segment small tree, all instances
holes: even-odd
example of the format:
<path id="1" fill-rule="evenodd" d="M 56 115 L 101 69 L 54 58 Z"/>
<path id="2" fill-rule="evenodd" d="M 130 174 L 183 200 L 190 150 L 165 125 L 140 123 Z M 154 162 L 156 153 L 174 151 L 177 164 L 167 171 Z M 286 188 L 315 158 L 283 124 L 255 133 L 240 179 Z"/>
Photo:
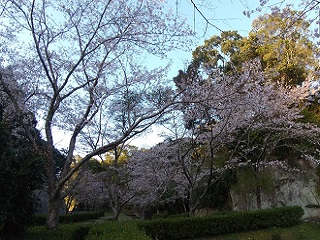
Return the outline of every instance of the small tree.
<path id="1" fill-rule="evenodd" d="M 68 199 L 73 200 L 76 206 L 82 207 L 93 210 L 100 210 L 103 208 L 110 207 L 113 214 L 113 220 L 118 220 L 119 215 L 124 206 L 130 202 L 130 200 L 134 198 L 134 191 L 131 190 L 130 185 L 130 171 L 128 166 L 128 159 L 136 147 L 123 145 L 117 147 L 112 151 L 108 151 L 103 159 L 91 159 L 82 170 L 77 177 L 69 181 L 67 187 L 72 189 L 67 192 L 69 192 Z"/>
<path id="2" fill-rule="evenodd" d="M 128 166 L 128 160 L 132 154 L 132 151 L 136 148 L 132 146 L 128 146 L 123 145 L 116 147 L 113 151 L 109 151 L 105 156 L 105 159 L 103 163 L 103 168 L 104 170 L 97 174 L 100 180 L 104 185 L 106 203 L 111 207 L 113 214 L 113 219 L 118 220 L 119 215 L 121 211 L 135 196 L 134 192 L 130 185 L 130 170 Z"/>
<path id="3" fill-rule="evenodd" d="M 184 191 L 177 182 L 180 178 L 180 172 L 175 157 L 175 148 L 169 144 L 161 143 L 148 150 L 137 150 L 128 161 L 128 166 L 130 170 L 130 186 L 135 195 L 132 203 L 143 208 L 156 206 L 156 208 L 166 203 L 172 202 L 181 197 Z"/>

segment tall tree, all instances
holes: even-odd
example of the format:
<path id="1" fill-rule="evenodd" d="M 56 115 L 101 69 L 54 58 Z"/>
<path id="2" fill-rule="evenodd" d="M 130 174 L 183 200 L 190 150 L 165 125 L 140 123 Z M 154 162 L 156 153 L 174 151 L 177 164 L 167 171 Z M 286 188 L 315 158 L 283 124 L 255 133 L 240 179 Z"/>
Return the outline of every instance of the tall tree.
<path id="1" fill-rule="evenodd" d="M 204 69 L 204 71 L 209 73 L 215 69 L 215 70 L 219 69 L 226 72 L 231 68 L 235 66 L 240 67 L 244 60 L 242 55 L 241 48 L 243 45 L 243 37 L 235 31 L 222 31 L 220 36 L 216 35 L 207 40 L 205 40 L 203 45 L 196 47 L 192 54 L 194 61 L 198 61 L 200 65 L 201 69 Z"/>
<path id="2" fill-rule="evenodd" d="M 204 45 L 196 48 L 193 53 L 193 59 L 200 62 L 200 66 L 207 74 L 219 68 L 224 70 L 224 72 L 230 72 L 235 67 L 241 69 L 243 62 L 258 58 L 261 60 L 262 68 L 266 75 L 274 80 L 288 87 L 291 87 L 304 82 L 309 74 L 316 71 L 319 67 L 317 59 L 318 50 L 315 44 L 311 43 L 311 33 L 309 29 L 310 24 L 304 15 L 289 8 L 285 8 L 281 11 L 277 11 L 263 15 L 253 21 L 252 29 L 249 33 L 248 37 L 241 37 L 237 32 L 233 31 L 222 32 L 220 36 L 214 36 L 204 42 Z"/>
<path id="3" fill-rule="evenodd" d="M 311 34 L 309 30 L 310 24 L 303 12 L 292 11 L 289 7 L 282 10 L 277 9 L 270 14 L 266 14 L 261 16 L 252 23 L 253 28 L 248 37 L 242 37 L 236 32 L 224 32 L 219 36 L 214 36 L 205 42 L 203 46 L 197 47 L 193 53 L 193 63 L 189 66 L 195 66 L 194 62 L 198 62 L 198 71 L 204 78 L 211 75 L 215 75 L 217 71 L 226 74 L 234 74 L 234 68 L 243 71 L 244 62 L 259 59 L 263 73 L 260 77 L 252 77 L 251 81 L 266 86 L 249 90 L 252 98 L 245 100 L 247 104 L 252 106 L 251 114 L 254 118 L 239 128 L 233 133 L 237 137 L 232 145 L 230 158 L 241 160 L 246 163 L 246 169 L 250 169 L 253 176 L 257 208 L 262 206 L 261 194 L 263 189 L 261 188 L 262 170 L 266 165 L 274 163 L 285 164 L 277 160 L 286 160 L 278 154 L 280 149 L 285 145 L 286 151 L 294 152 L 300 156 L 306 156 L 310 146 L 317 148 L 316 140 L 318 135 L 317 131 L 306 128 L 304 133 L 301 132 L 301 126 L 294 121 L 318 123 L 317 117 L 318 113 L 318 92 L 307 95 L 303 94 L 307 101 L 298 100 L 292 105 L 287 105 L 286 100 L 272 88 L 277 88 L 289 95 L 293 94 L 285 88 L 291 88 L 294 92 L 301 83 L 308 85 L 307 81 L 314 77 L 319 65 L 317 59 L 318 49 L 310 40 Z M 277 110 L 270 106 L 264 106 L 271 112 L 257 110 L 252 104 L 257 100 L 256 105 L 262 108 L 266 101 L 272 102 L 277 99 L 273 106 L 279 105 L 279 109 Z M 296 108 L 296 117 L 290 119 L 292 107 L 301 105 L 300 109 Z M 285 117 L 287 122 L 273 122 L 280 116 Z M 272 95 L 268 95 L 264 90 L 268 89 Z M 203 118 L 199 119 L 203 122 L 209 122 Z M 261 82 L 262 77 L 268 81 Z M 272 80 L 275 84 L 271 84 L 268 80 Z M 256 128 L 258 122 L 260 127 Z M 246 94 L 242 94 L 246 99 Z M 270 119 L 273 124 L 269 124 Z M 276 112 L 281 109 L 281 112 Z"/>
<path id="4" fill-rule="evenodd" d="M 252 25 L 252 30 L 249 34 L 248 41 L 244 46 L 244 50 L 248 49 L 249 52 L 254 52 L 257 56 L 261 58 L 263 68 L 274 80 L 282 83 L 287 86 L 291 86 L 303 83 L 310 72 L 310 70 L 314 70 L 319 66 L 316 57 L 318 51 L 314 44 L 310 40 L 311 35 L 309 28 L 310 25 L 305 16 L 301 15 L 301 12 L 294 11 L 289 8 L 285 8 L 281 11 L 264 15 L 255 20 Z M 245 47 L 249 42 L 249 48 Z"/>
<path id="5" fill-rule="evenodd" d="M 212 167 L 208 168 L 212 173 L 213 179 L 217 176 L 216 173 L 230 169 L 244 166 L 252 168 L 258 183 L 261 167 L 272 162 L 276 163 L 279 159 L 275 152 L 284 144 L 293 149 L 297 149 L 297 143 L 293 140 L 300 139 L 299 156 L 307 156 L 309 152 L 309 147 L 303 148 L 303 138 L 316 148 L 320 148 L 316 141 L 320 132 L 317 126 L 301 123 L 301 109 L 299 105 L 312 89 L 309 82 L 305 81 L 303 86 L 293 86 L 289 88 L 285 85 L 276 82 L 265 73 L 258 58 L 244 63 L 239 72 L 236 68 L 226 74 L 212 70 L 210 76 L 196 71 L 198 66 L 192 63 L 186 73 L 181 72 L 175 80 L 178 87 L 182 84 L 186 84 L 190 87 L 190 91 L 184 91 L 183 97 L 189 99 L 181 108 L 187 128 L 198 133 L 193 138 L 196 143 L 207 149 L 207 161 Z M 229 154 L 225 154 L 223 162 L 219 156 L 223 147 L 229 146 L 233 142 L 233 147 L 229 149 Z M 261 187 L 256 186 L 257 206 L 261 208 Z M 190 71 L 194 65 L 196 70 Z"/>
<path id="6" fill-rule="evenodd" d="M 181 36 L 187 36 L 190 32 L 169 12 L 164 12 L 163 3 L 150 0 L 134 1 L 93 1 L 89 0 L 51 1 L 1 1 L 2 10 L 1 14 L 2 35 L 6 40 L 11 39 L 16 32 L 15 44 L 2 46 L 5 53 L 12 54 L 10 59 L 16 67 L 16 77 L 30 95 L 27 103 L 29 107 L 35 107 L 43 118 L 45 137 L 48 143 L 46 151 L 46 173 L 48 180 L 49 206 L 47 224 L 50 229 L 57 229 L 60 200 L 65 197 L 62 189 L 70 177 L 86 162 L 94 156 L 102 154 L 142 132 L 155 122 L 174 104 L 175 98 L 155 102 L 146 96 L 150 96 L 155 86 L 160 86 L 165 72 L 162 68 L 150 70 L 140 65 L 142 59 L 149 54 L 162 55 L 176 46 L 182 47 L 188 44 L 185 38 L 181 42 L 175 41 Z M 59 127 L 71 133 L 65 164 L 58 178 L 54 173 L 54 127 Z M 113 119 L 113 110 L 120 111 L 123 105 L 117 103 L 119 93 L 137 93 L 144 102 L 138 112 L 130 105 L 123 116 L 124 128 L 118 130 L 117 119 Z M 81 134 L 90 135 L 94 148 L 83 149 L 78 140 Z M 72 160 L 75 151 L 81 151 L 86 153 L 82 160 L 71 168 Z M 92 125 L 97 131 L 91 133 Z"/>

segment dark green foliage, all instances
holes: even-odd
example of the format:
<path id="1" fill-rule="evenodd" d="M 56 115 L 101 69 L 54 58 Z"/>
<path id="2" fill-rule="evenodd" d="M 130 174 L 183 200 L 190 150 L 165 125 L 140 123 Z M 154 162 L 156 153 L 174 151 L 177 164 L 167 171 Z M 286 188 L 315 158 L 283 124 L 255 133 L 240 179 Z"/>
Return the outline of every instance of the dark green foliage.
<path id="1" fill-rule="evenodd" d="M 234 170 L 228 170 L 222 174 L 220 178 L 216 180 L 213 184 L 210 185 L 205 196 L 201 202 L 200 207 L 201 208 L 209 208 L 221 211 L 229 211 L 232 209 L 231 205 L 232 205 L 231 201 L 230 190 L 232 184 L 236 183 L 236 175 Z"/>
<path id="2" fill-rule="evenodd" d="M 139 224 L 140 228 L 144 229 L 148 235 L 155 239 L 171 240 L 172 239 L 190 239 L 204 237 L 209 237 L 221 234 L 230 233 L 275 227 L 287 227 L 299 223 L 303 213 L 302 207 L 286 207 L 284 208 L 275 208 L 249 212 L 234 212 L 227 214 L 215 215 L 208 217 L 198 217 L 169 219 L 159 219 Z"/>
<path id="3" fill-rule="evenodd" d="M 77 224 L 61 224 L 57 230 L 49 230 L 45 228 L 47 227 L 42 226 L 38 226 L 28 229 L 26 236 L 23 238 L 19 238 L 22 240 L 44 240 L 42 239 L 49 240 L 84 240 L 88 234 L 90 227 L 90 225 Z"/>
<path id="4" fill-rule="evenodd" d="M 61 224 L 57 230 L 51 231 L 47 229 L 43 226 L 36 226 L 29 229 L 26 237 L 20 239 L 22 240 L 85 240 L 129 240 L 150 240 L 151 238 L 147 236 L 144 232 L 137 227 L 136 223 L 132 221 L 114 222 L 108 221 L 110 222 L 106 222 L 91 224 Z"/>
<path id="5" fill-rule="evenodd" d="M 84 221 L 95 219 L 105 216 L 103 212 L 85 212 L 83 213 L 79 213 L 67 214 L 59 216 L 59 222 L 64 223 L 72 223 Z"/>
<path id="6" fill-rule="evenodd" d="M 149 221 L 115 221 L 102 222 L 91 224 L 86 223 L 82 224 L 77 223 L 71 224 L 61 224 L 58 230 L 52 231 L 48 230 L 43 226 L 35 226 L 27 230 L 27 237 L 20 239 L 27 240 L 41 240 L 39 239 L 54 240 L 58 239 L 61 240 L 105 240 L 109 239 L 116 240 L 140 240 L 161 239 L 165 240 L 176 239 L 191 239 L 205 237 L 209 237 L 221 234 L 269 228 L 287 227 L 299 223 L 303 212 L 302 208 L 298 207 L 287 207 L 283 208 L 278 208 L 249 212 L 238 212 L 218 214 L 210 217 L 188 217 L 177 215 L 173 218 L 161 219 Z"/>
<path id="7" fill-rule="evenodd" d="M 90 226 L 80 225 L 79 226 L 77 229 L 76 228 L 72 235 L 72 239 L 75 240 L 85 240 L 89 232 L 90 228 Z"/>
<path id="8" fill-rule="evenodd" d="M 1 188 L 0 201 L 0 235 L 5 236 L 23 232 L 24 228 L 30 223 L 35 212 L 36 202 L 33 191 L 40 187 L 44 179 L 43 172 L 43 162 L 39 154 L 34 149 L 32 145 L 22 133 L 18 131 L 21 129 L 15 124 L 11 124 L 0 121 L 0 184 Z"/>
<path id="9" fill-rule="evenodd" d="M 96 219 L 104 216 L 104 213 L 102 212 L 75 212 L 77 213 L 68 214 L 64 214 L 59 216 L 59 222 L 62 223 L 73 223 L 86 221 Z M 46 221 L 46 215 L 36 215 L 34 219 L 34 225 L 45 225 Z"/>

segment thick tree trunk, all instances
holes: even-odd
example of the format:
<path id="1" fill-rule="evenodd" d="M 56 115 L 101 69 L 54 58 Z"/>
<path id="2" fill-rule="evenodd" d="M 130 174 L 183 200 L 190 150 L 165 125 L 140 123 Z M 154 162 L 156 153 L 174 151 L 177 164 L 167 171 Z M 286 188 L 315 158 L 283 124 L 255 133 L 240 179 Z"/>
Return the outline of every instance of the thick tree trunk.
<path id="1" fill-rule="evenodd" d="M 61 200 L 59 196 L 57 197 L 50 197 L 49 202 L 48 212 L 47 216 L 46 225 L 48 229 L 53 230 L 57 229 L 59 222 L 59 213 L 61 205 Z"/>

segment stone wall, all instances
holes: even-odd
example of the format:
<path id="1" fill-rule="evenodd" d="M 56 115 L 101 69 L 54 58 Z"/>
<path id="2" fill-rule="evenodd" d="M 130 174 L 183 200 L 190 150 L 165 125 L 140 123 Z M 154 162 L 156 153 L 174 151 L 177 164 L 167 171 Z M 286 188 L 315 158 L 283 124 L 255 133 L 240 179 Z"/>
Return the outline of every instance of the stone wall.
<path id="1" fill-rule="evenodd" d="M 312 172 L 298 173 L 288 173 L 284 174 L 279 172 L 274 180 L 273 192 L 266 193 L 262 193 L 262 209 L 274 207 L 289 206 L 301 206 L 304 210 L 304 214 L 303 218 L 316 217 L 320 217 L 320 198 L 316 191 L 316 178 Z M 231 193 L 233 209 L 237 211 L 256 210 L 257 208 L 256 200 L 256 196 L 254 192 L 241 192 L 232 190 Z"/>

